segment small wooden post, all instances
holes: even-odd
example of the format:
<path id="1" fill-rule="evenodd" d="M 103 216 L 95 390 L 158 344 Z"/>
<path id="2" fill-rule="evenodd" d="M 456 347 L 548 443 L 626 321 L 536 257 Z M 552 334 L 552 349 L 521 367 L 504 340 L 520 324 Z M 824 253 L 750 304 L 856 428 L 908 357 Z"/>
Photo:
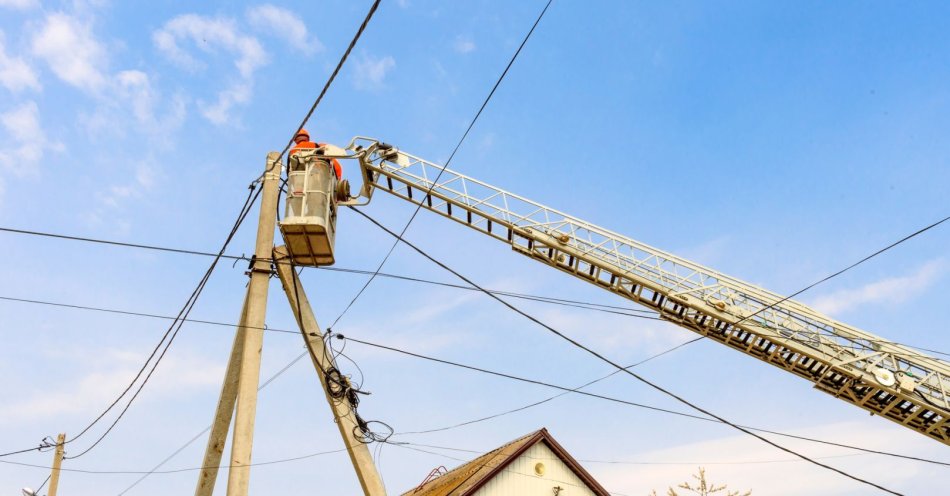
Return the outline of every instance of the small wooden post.
<path id="1" fill-rule="evenodd" d="M 64 454 L 64 448 L 66 433 L 60 433 L 57 438 L 57 442 L 55 450 L 48 494 L 48 496 L 56 496 L 58 488 L 61 466 Z"/>

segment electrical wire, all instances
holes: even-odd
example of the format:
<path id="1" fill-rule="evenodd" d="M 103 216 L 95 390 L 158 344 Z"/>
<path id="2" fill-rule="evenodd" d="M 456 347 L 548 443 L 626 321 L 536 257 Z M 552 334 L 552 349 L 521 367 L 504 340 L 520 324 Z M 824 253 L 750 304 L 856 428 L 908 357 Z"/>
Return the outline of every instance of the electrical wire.
<path id="1" fill-rule="evenodd" d="M 333 82 L 370 21 L 375 13 L 379 5 L 381 0 L 375 0 L 351 41 L 319 94 L 304 117 L 293 135 L 281 152 L 276 163 L 280 163 L 282 157 L 290 148 L 293 144 L 297 133 L 304 127 L 317 108 Z"/>
<path id="2" fill-rule="evenodd" d="M 405 431 L 396 433 L 395 436 L 425 434 L 444 431 L 478 423 L 494 419 L 525 410 L 551 401 L 568 394 L 576 392 L 591 385 L 602 381 L 619 373 L 619 371 L 614 371 L 609 374 L 585 383 L 575 388 L 562 392 L 539 401 L 534 402 L 498 413 L 462 422 L 447 426 L 417 431 Z M 703 339 L 703 337 L 698 337 L 676 345 L 673 347 L 644 359 L 626 367 L 627 368 L 633 368 L 672 352 L 685 346 Z"/>
<path id="3" fill-rule="evenodd" d="M 129 384 L 110 405 L 103 410 L 99 415 L 76 435 L 67 440 L 64 444 L 70 443 L 80 438 L 108 414 L 131 390 L 160 350 L 162 351 L 143 381 L 114 421 L 98 439 L 89 447 L 78 455 L 64 459 L 75 458 L 83 455 L 100 443 L 124 415 L 149 379 L 181 327 L 191 310 L 215 266 L 222 257 L 225 250 L 258 197 L 261 189 L 257 187 L 259 183 L 255 182 L 249 186 L 248 196 L 225 242 L 209 268 L 176 317 Z M 41 443 L 38 447 L 4 453 L 0 453 L 0 457 L 8 456 L 42 449 L 46 447 Z M 89 241 L 88 239 L 42 233 L 46 236 Z M 27 234 L 35 234 L 32 232 L 6 228 L 2 228 L 3 231 Z M 123 243 L 109 243 L 129 246 L 142 247 L 134 245 Z M 14 298 L 5 298 L 10 300 Z"/>
<path id="4" fill-rule="evenodd" d="M 492 88 L 450 155 L 427 190 L 425 195 L 429 194 L 453 159 L 498 88 L 550 6 L 553 0 L 548 0 L 532 26 L 511 58 Z M 398 238 L 391 246 L 374 272 L 328 328 L 332 329 L 347 313 L 374 280 L 390 257 L 398 244 Z M 400 232 L 400 236 L 404 235 L 421 209 L 421 202 L 416 207 L 409 219 Z"/>
<path id="5" fill-rule="evenodd" d="M 52 473 L 50 473 L 46 478 L 42 484 L 35 490 L 34 494 L 40 492 L 43 488 L 48 483 L 51 478 Z M 51 471 L 52 467 L 48 467 L 50 468 Z M 62 470 L 61 467 L 60 470 Z"/>
<path id="6" fill-rule="evenodd" d="M 646 318 L 650 320 L 660 320 L 653 311 L 622 306 L 588 302 L 576 300 L 507 291 L 497 290 L 488 290 L 495 294 L 533 301 L 555 304 L 567 307 L 574 307 L 639 318 Z M 6 232 L 59 239 L 166 252 L 199 256 L 218 257 L 215 253 L 193 250 L 134 243 L 128 243 L 109 240 L 11 228 L 5 227 L 0 227 L 0 232 Z M 363 275 L 375 275 L 382 277 L 471 291 L 479 291 L 475 288 L 462 285 L 396 274 L 366 270 L 347 268 L 322 266 L 313 268 L 317 270 Z M 238 261 L 251 261 L 251 257 L 223 254 L 220 258 Z M 644 316 L 631 315 L 632 313 L 647 314 Z M 21 300 L 26 302 L 49 303 L 45 302 Z M 276 263 L 290 263 L 282 261 L 270 261 Z M 15 298 L 8 298 L 14 301 L 22 301 Z"/>
<path id="7" fill-rule="evenodd" d="M 123 391 L 109 406 L 75 436 L 65 442 L 69 443 L 79 439 L 109 413 L 129 392 L 147 369 L 151 366 L 141 383 L 111 424 L 92 444 L 75 456 L 64 457 L 67 459 L 74 459 L 84 455 L 96 447 L 112 430 L 123 417 L 149 380 L 168 350 L 184 323 L 182 319 L 186 319 L 195 305 L 221 256 L 214 259 L 198 284 L 191 294 L 173 322 L 165 332 L 133 379 Z M 232 227 L 218 254 L 223 254 L 230 242 L 234 237 L 259 195 L 261 190 L 258 183 L 252 183 L 247 197 L 239 215 Z"/>
<path id="8" fill-rule="evenodd" d="M 885 487 L 842 470 L 810 458 L 726 419 L 666 389 L 634 372 L 570 337 L 560 331 L 498 296 L 485 292 L 485 294 L 494 299 L 509 309 L 522 316 L 575 347 L 585 352 L 599 360 L 615 368 L 639 382 L 699 412 L 719 420 L 733 428 L 757 439 L 777 449 L 784 451 L 825 469 L 834 472 L 858 482 L 891 494 L 900 494 Z M 349 207 L 378 227 L 405 244 L 424 257 L 474 287 L 479 287 L 476 283 L 433 257 L 396 233 L 390 230 L 364 212 L 354 207 Z"/>
<path id="9" fill-rule="evenodd" d="M 747 316 L 737 321 L 734 326 L 780 304 L 848 271 L 897 246 L 950 220 L 950 215 L 939 220 L 908 235 L 886 246 L 840 270 L 804 287 L 774 303 L 770 304 Z"/>
<path id="10" fill-rule="evenodd" d="M 14 301 L 22 301 L 47 305 L 51 305 L 92 310 L 141 316 L 147 317 L 171 319 L 174 317 L 163 316 L 151 314 L 144 314 L 119 310 L 107 309 L 92 307 L 88 307 L 43 301 L 31 300 L 27 300 L 5 297 L 0 297 L 0 299 L 6 299 Z M 304 352 L 299 355 L 276 374 L 265 381 L 261 387 L 265 386 L 275 379 L 282 373 L 295 363 L 304 357 L 308 353 Z M 204 321 L 193 319 L 188 319 L 188 321 L 218 325 L 235 327 L 237 325 L 220 322 Z M 265 327 L 264 330 L 275 332 L 290 333 L 296 334 L 297 332 L 288 330 L 269 328 Z M 14 454 L 23 453 L 37 450 L 37 448 L 32 448 L 7 454 Z M 862 450 L 862 448 L 846 445 L 839 445 L 848 448 Z M 903 455 L 899 455 L 888 453 L 882 453 L 891 456 L 905 457 Z M 774 434 L 796 437 L 782 433 L 770 432 Z M 821 441 L 806 438 L 805 440 L 819 442 Z M 469 288 L 465 286 L 453 285 L 460 288 Z M 158 468 L 165 463 L 163 462 L 158 465 Z M 470 422 L 466 422 L 461 425 L 467 425 Z M 929 461 L 922 459 L 918 461 Z M 208 431 L 203 431 L 200 435 Z M 408 432 L 402 434 L 410 434 Z M 481 421 L 477 418 L 476 421 Z M 911 456 L 910 459 L 915 459 Z"/>
<path id="11" fill-rule="evenodd" d="M 802 459 L 794 458 L 763 460 L 748 460 L 715 462 L 711 461 L 693 461 L 687 462 L 683 461 L 673 462 L 643 461 L 613 460 L 602 460 L 578 458 L 577 461 L 585 463 L 607 464 L 630 465 L 690 465 L 694 466 L 717 465 L 750 465 L 765 464 L 788 463 L 801 463 Z M 436 449 L 476 454 L 483 454 L 487 452 L 485 451 L 409 442 L 403 442 L 402 445 Z M 814 458 L 824 459 L 843 458 L 847 458 L 867 455 L 859 453 L 831 455 Z M 526 453 L 521 455 L 531 459 L 543 460 L 540 458 L 531 457 Z"/>
<path id="12" fill-rule="evenodd" d="M 578 388 L 570 388 L 471 366 L 418 354 L 388 346 L 348 337 L 340 334 L 333 334 L 338 340 L 353 341 L 365 345 L 447 365 L 454 366 L 516 381 L 538 385 L 550 388 L 625 405 L 718 424 L 716 420 L 709 418 L 633 402 L 579 390 Z M 907 455 L 866 448 L 755 427 L 746 426 L 744 427 L 766 433 L 814 443 L 843 448 L 870 454 L 950 467 L 950 463 Z M 211 429 L 210 425 L 173 452 L 149 471 L 144 472 L 142 476 L 118 494 L 121 496 L 136 486 L 153 473 L 163 473 L 157 470 Z M 305 350 L 261 384 L 257 390 L 262 390 L 274 381 L 296 363 L 310 353 Z"/>
<path id="13" fill-rule="evenodd" d="M 315 364 L 319 366 L 323 375 L 327 394 L 335 402 L 341 402 L 345 401 L 353 415 L 355 425 L 352 431 L 353 438 L 362 443 L 367 444 L 375 442 L 384 443 L 393 435 L 394 429 L 384 422 L 376 420 L 365 420 L 359 413 L 360 395 L 369 394 L 358 387 L 354 387 L 335 365 L 335 358 L 328 353 L 328 348 L 325 341 L 323 349 L 324 361 L 330 365 L 324 368 L 318 358 L 304 325 L 301 309 L 299 289 L 300 285 L 299 276 L 291 260 L 291 275 L 296 306 L 296 317 L 301 334 L 305 342 L 307 350 Z M 370 427 L 379 424 L 386 432 L 381 434 Z"/>
<path id="14" fill-rule="evenodd" d="M 301 460 L 313 457 L 348 451 L 345 448 L 335 450 L 316 452 L 298 456 L 247 464 L 235 465 L 221 465 L 214 467 L 191 467 L 176 469 L 157 471 L 102 470 L 96 470 L 63 468 L 59 469 L 64 472 L 68 472 L 88 474 L 113 475 L 162 474 L 171 474 L 204 470 L 211 468 L 222 469 L 240 466 L 258 466 L 278 464 Z M 51 469 L 52 467 L 44 465 L 4 460 L 0 460 L 0 463 L 19 466 L 42 469 Z"/>
<path id="15" fill-rule="evenodd" d="M 560 385 L 497 371 L 440 358 L 430 356 L 387 345 L 362 340 L 340 334 L 336 334 L 337 339 L 343 339 L 367 346 L 441 364 L 455 367 L 524 383 L 536 385 L 628 406 L 713 423 L 726 424 L 717 419 L 640 403 Z M 773 435 L 825 445 L 839 447 L 872 454 L 950 467 L 950 462 L 946 462 L 914 456 L 872 449 L 841 443 L 803 436 L 757 427 L 742 425 L 743 428 Z"/>
<path id="16" fill-rule="evenodd" d="M 205 429 L 198 433 L 156 465 L 150 470 L 142 473 L 142 476 L 120 492 L 117 496 L 122 496 L 154 473 L 159 473 L 159 469 L 169 461 L 212 429 L 212 425 L 208 425 Z M 297 356 L 259 385 L 258 391 L 262 390 L 270 384 L 303 358 L 309 354 L 306 351 Z"/>

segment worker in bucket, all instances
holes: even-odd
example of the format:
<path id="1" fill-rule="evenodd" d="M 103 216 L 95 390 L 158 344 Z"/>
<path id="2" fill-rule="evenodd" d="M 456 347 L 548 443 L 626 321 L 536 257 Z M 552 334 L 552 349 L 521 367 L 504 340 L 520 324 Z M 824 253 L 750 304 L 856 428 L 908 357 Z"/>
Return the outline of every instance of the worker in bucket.
<path id="1" fill-rule="evenodd" d="M 288 157 L 293 155 L 298 151 L 308 149 L 315 149 L 324 147 L 326 143 L 320 143 L 318 144 L 310 140 L 309 132 L 305 129 L 301 128 L 294 137 L 295 144 L 291 149 Z M 342 179 L 342 168 L 337 159 L 330 159 L 330 163 L 332 164 L 337 180 Z M 317 154 L 322 154 L 322 151 L 318 150 Z"/>

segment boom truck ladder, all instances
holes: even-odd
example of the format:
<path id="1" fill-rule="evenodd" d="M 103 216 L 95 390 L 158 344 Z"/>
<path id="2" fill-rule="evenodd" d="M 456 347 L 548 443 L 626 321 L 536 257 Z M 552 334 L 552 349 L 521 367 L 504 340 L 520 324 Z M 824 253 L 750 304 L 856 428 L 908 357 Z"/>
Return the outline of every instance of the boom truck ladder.
<path id="1" fill-rule="evenodd" d="M 364 182 L 359 195 L 369 201 L 377 188 L 509 244 L 513 250 L 658 312 L 661 318 L 812 382 L 815 388 L 950 446 L 950 364 L 832 319 L 803 304 L 723 274 L 409 154 L 370 138 L 354 137 L 343 158 L 358 158 Z M 340 204 L 357 204 L 355 197 Z"/>

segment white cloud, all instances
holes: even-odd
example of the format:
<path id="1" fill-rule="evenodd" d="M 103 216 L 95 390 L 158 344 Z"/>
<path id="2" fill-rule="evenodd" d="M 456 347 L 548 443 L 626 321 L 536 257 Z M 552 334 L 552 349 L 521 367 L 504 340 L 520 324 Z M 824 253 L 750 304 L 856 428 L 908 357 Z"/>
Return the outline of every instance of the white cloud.
<path id="1" fill-rule="evenodd" d="M 0 7 L 13 9 L 18 10 L 25 10 L 34 8 L 40 5 L 38 0 L 0 0 Z"/>
<path id="2" fill-rule="evenodd" d="M 476 45 L 473 41 L 465 37 L 460 36 L 456 38 L 453 46 L 456 52 L 462 54 L 466 54 L 475 51 Z"/>
<path id="3" fill-rule="evenodd" d="M 136 167 L 135 174 L 129 181 L 109 186 L 105 192 L 98 193 L 98 199 L 104 206 L 112 208 L 119 208 L 122 204 L 122 202 L 130 198 L 140 198 L 144 192 L 151 190 L 154 186 L 159 172 L 157 167 L 147 162 L 141 162 Z M 103 213 L 101 211 L 96 213 L 97 217 Z"/>
<path id="4" fill-rule="evenodd" d="M 886 302 L 890 304 L 903 302 L 919 294 L 933 284 L 943 273 L 946 265 L 942 259 L 937 259 L 926 263 L 913 274 L 897 277 L 891 277 L 870 283 L 857 288 L 839 290 L 814 299 L 811 306 L 817 310 L 829 314 L 839 314 L 867 304 L 881 303 Z"/>
<path id="5" fill-rule="evenodd" d="M 35 172 L 46 150 L 62 150 L 63 146 L 54 140 L 50 139 L 41 127 L 38 107 L 34 101 L 28 101 L 0 115 L 0 125 L 6 132 L 7 140 L 0 145 L 0 166 L 19 176 L 23 176 Z"/>
<path id="6" fill-rule="evenodd" d="M 235 105 L 248 103 L 252 96 L 252 86 L 248 83 L 238 83 L 218 93 L 217 101 L 210 105 L 203 102 L 199 103 L 203 116 L 215 124 L 220 125 L 226 124 L 232 120 L 231 114 L 231 110 Z"/>
<path id="7" fill-rule="evenodd" d="M 108 79 L 104 74 L 107 58 L 106 52 L 102 44 L 93 36 L 90 25 L 63 13 L 54 13 L 48 15 L 32 39 L 32 51 L 34 55 L 46 61 L 51 71 L 63 81 L 85 91 L 96 92 L 103 88 Z"/>
<path id="8" fill-rule="evenodd" d="M 96 411 L 111 402 L 126 386 L 145 359 L 141 354 L 116 350 L 95 353 L 102 358 L 90 364 L 100 370 L 91 370 L 77 377 L 58 391 L 41 391 L 20 401 L 10 401 L 0 407 L 0 421 L 4 424 L 72 414 L 83 414 Z M 179 355 L 166 357 L 146 387 L 150 394 L 143 394 L 138 401 L 153 401 L 160 398 L 172 397 L 198 390 L 219 386 L 224 374 L 223 367 L 205 358 Z"/>
<path id="9" fill-rule="evenodd" d="M 314 36 L 309 36 L 305 23 L 292 11 L 269 4 L 265 4 L 248 9 L 246 16 L 249 23 L 255 28 L 272 34 L 287 41 L 290 45 L 304 53 L 311 54 L 323 50 L 325 46 Z"/>
<path id="10" fill-rule="evenodd" d="M 5 38 L 3 32 L 0 30 L 0 85 L 2 85 L 12 92 L 18 92 L 28 88 L 35 90 L 41 90 L 39 81 L 33 69 L 21 57 L 11 57 L 7 55 L 5 47 Z"/>
<path id="11" fill-rule="evenodd" d="M 205 53 L 215 54 L 219 49 L 229 53 L 234 57 L 233 63 L 240 77 L 218 93 L 216 102 L 212 104 L 199 102 L 204 116 L 215 124 L 224 124 L 232 120 L 231 111 L 235 105 L 245 104 L 250 101 L 253 91 L 254 73 L 268 63 L 268 55 L 256 38 L 244 35 L 233 20 L 224 18 L 212 18 L 191 14 L 175 17 L 153 34 L 153 42 L 160 52 L 174 62 L 191 70 L 200 70 L 204 68 L 204 64 L 178 45 L 181 40 L 188 40 Z"/>
<path id="12" fill-rule="evenodd" d="M 164 27 L 153 34 L 153 40 L 160 51 L 174 61 L 184 65 L 193 67 L 199 64 L 195 59 L 178 45 L 178 40 L 189 39 L 200 49 L 208 53 L 214 53 L 218 48 L 235 54 L 234 64 L 243 78 L 250 78 L 255 71 L 266 64 L 268 60 L 267 54 L 256 38 L 242 35 L 232 19 L 203 17 L 195 14 L 185 14 L 177 17 L 167 22 Z"/>
<path id="13" fill-rule="evenodd" d="M 690 332 L 664 321 L 633 318 L 596 312 L 587 312 L 552 308 L 543 310 L 537 314 L 541 320 L 569 336 L 599 352 L 606 352 L 618 359 L 629 359 L 644 353 L 654 353 L 668 349 L 694 337 Z"/>
<path id="14" fill-rule="evenodd" d="M 726 484 L 733 490 L 752 490 L 753 494 L 784 496 L 812 494 L 819 488 L 822 495 L 841 495 L 866 494 L 867 486 L 795 458 L 749 436 L 736 435 L 661 449 L 651 450 L 645 446 L 644 452 L 614 455 L 610 458 L 648 462 L 641 465 L 583 463 L 596 474 L 598 481 L 612 490 L 627 494 L 647 494 L 651 488 L 663 495 L 666 488 L 688 480 L 700 465 L 706 466 L 708 480 Z M 862 455 L 854 456 L 854 451 L 781 438 L 780 444 L 890 488 L 897 489 L 921 477 L 928 478 L 920 463 L 902 462 L 887 458 Z M 790 432 L 814 438 L 827 439 L 874 449 L 891 449 L 894 445 L 895 427 L 887 425 L 870 425 L 866 423 L 847 422 L 820 426 Z M 916 447 L 927 447 L 922 437 L 919 442 L 908 438 L 905 442 Z"/>
<path id="15" fill-rule="evenodd" d="M 358 89 L 371 90 L 382 88 L 386 76 L 396 65 L 395 61 L 392 56 L 387 56 L 380 58 L 375 58 L 364 54 L 361 59 L 355 62 L 355 84 Z"/>
<path id="16" fill-rule="evenodd" d="M 184 121 L 186 113 L 184 100 L 180 96 L 175 98 L 169 103 L 163 103 L 162 98 L 153 86 L 150 78 L 146 73 L 136 70 L 126 70 L 118 73 L 114 79 L 118 95 L 125 104 L 129 106 L 135 119 L 149 137 L 155 139 L 164 144 L 170 141 L 172 133 L 178 129 Z M 166 107 L 166 112 L 162 117 L 158 117 L 156 109 L 160 107 Z"/>

